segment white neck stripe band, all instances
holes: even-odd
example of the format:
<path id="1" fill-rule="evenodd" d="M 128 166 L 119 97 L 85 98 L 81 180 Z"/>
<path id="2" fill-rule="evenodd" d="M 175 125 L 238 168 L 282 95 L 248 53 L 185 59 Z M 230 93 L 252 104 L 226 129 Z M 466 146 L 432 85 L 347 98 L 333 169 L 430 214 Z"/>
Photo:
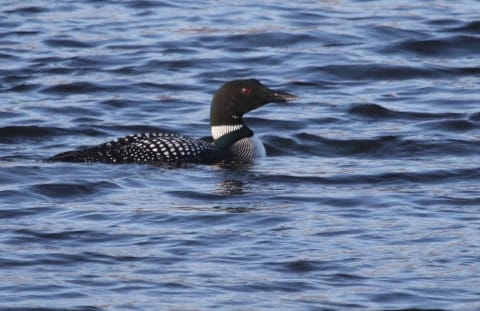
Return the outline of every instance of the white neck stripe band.
<path id="1" fill-rule="evenodd" d="M 232 125 L 225 125 L 213 126 L 211 127 L 211 131 L 213 139 L 216 139 L 224 135 L 238 130 L 242 128 L 244 126 L 241 124 L 236 124 Z"/>

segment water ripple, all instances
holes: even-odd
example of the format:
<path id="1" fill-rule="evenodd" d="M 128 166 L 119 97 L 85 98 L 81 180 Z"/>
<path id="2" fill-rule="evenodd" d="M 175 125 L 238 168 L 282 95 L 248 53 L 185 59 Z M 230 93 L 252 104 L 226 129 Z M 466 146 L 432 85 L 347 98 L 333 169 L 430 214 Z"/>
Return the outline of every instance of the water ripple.
<path id="1" fill-rule="evenodd" d="M 480 47 L 480 39 L 474 36 L 460 35 L 458 36 L 453 36 L 445 38 L 420 40 L 406 40 L 402 42 L 398 42 L 389 46 L 382 51 L 385 53 L 410 53 L 419 56 L 428 56 L 445 57 L 449 58 L 454 57 L 470 56 L 476 50 Z"/>
<path id="2" fill-rule="evenodd" d="M 231 2 L 115 1 L 51 2 L 33 0 L 27 3 L 13 1 L 0 8 L 0 91 L 3 97 L 0 112 L 0 264 L 0 308 L 7 310 L 149 310 L 270 309 L 479 310 L 478 270 L 479 189 L 480 120 L 478 80 L 479 21 L 475 1 L 452 2 L 390 1 Z M 56 152 L 99 143 L 131 133 L 165 131 L 201 137 L 209 135 L 209 112 L 212 93 L 226 80 L 252 77 L 299 96 L 293 105 L 270 104 L 246 116 L 246 122 L 266 144 L 268 157 L 250 164 L 193 165 L 185 167 L 55 163 L 43 161 Z"/>

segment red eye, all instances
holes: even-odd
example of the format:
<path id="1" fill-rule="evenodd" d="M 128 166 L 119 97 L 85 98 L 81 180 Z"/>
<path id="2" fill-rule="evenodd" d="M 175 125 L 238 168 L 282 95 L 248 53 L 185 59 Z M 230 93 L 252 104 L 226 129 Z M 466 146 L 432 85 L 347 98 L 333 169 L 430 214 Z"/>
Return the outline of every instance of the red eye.
<path id="1" fill-rule="evenodd" d="M 247 96 L 249 96 L 251 93 L 251 88 L 249 87 L 243 87 L 241 90 L 242 95 Z"/>

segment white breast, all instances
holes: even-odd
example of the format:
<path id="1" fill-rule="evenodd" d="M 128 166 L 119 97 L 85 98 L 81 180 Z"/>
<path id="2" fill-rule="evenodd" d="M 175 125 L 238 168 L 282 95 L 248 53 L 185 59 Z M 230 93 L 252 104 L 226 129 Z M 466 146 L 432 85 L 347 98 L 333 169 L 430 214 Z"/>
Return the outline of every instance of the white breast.
<path id="1" fill-rule="evenodd" d="M 262 157 L 266 156 L 266 151 L 264 145 L 258 137 L 254 135 L 254 136 L 241 139 L 235 143 L 230 147 L 230 151 L 235 155 L 235 157 L 241 160 L 250 160 L 255 158 Z"/>

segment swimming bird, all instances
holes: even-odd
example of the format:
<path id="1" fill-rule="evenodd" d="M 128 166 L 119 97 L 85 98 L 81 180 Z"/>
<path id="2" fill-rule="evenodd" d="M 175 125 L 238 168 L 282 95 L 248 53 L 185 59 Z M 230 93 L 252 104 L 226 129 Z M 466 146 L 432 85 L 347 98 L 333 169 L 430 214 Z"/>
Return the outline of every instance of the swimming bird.
<path id="1" fill-rule="evenodd" d="M 169 133 L 146 133 L 130 135 L 85 149 L 62 152 L 48 159 L 52 161 L 81 162 L 126 163 L 154 164 L 171 163 L 179 164 L 184 163 L 213 163 L 228 160 L 247 162 L 255 158 L 266 154 L 265 149 L 262 143 L 245 123 L 243 119 L 244 114 L 272 102 L 281 103 L 293 100 L 298 97 L 288 93 L 270 89 L 254 78 L 244 80 L 235 80 L 224 83 L 216 92 L 213 97 L 210 110 L 211 138 L 197 138 Z"/>

